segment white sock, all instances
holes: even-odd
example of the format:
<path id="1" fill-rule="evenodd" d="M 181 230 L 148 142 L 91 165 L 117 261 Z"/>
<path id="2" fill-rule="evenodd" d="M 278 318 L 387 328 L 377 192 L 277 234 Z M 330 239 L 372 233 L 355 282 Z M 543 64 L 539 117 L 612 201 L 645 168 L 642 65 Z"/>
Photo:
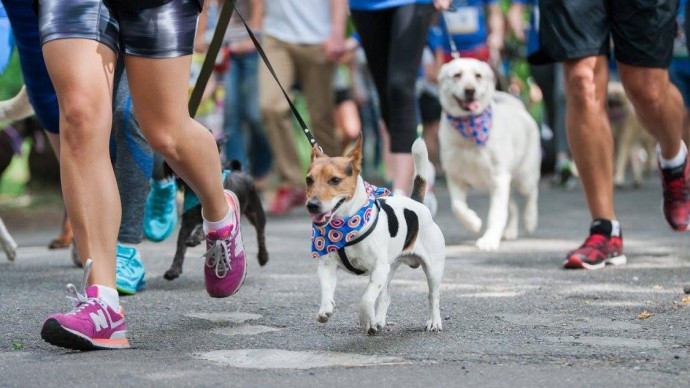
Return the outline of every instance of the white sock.
<path id="1" fill-rule="evenodd" d="M 618 221 L 616 220 L 612 220 L 610 221 L 612 226 L 611 236 L 620 237 L 620 225 Z"/>
<path id="2" fill-rule="evenodd" d="M 659 146 L 657 143 L 657 151 L 659 163 L 662 169 L 673 168 L 681 166 L 686 161 L 687 155 L 687 147 L 684 142 L 681 141 L 681 146 L 678 154 L 671 159 L 666 159 L 661 155 L 661 151 Z"/>
<path id="3" fill-rule="evenodd" d="M 97 285 L 99 292 L 99 298 L 104 302 L 111 308 L 117 312 L 119 312 L 120 306 L 119 299 L 119 295 L 116 289 L 101 285 Z"/>
<path id="4" fill-rule="evenodd" d="M 235 213 L 234 209 L 229 207 L 227 214 L 219 221 L 209 221 L 204 217 L 202 211 L 203 224 L 203 228 L 205 234 L 212 230 L 219 230 L 227 226 L 235 223 Z"/>

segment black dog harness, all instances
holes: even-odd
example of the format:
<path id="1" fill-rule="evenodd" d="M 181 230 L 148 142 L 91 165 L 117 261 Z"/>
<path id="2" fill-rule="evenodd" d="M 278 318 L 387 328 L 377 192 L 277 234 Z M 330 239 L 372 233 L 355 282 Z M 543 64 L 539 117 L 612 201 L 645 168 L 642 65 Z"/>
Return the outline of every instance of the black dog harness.
<path id="1" fill-rule="evenodd" d="M 377 210 L 376 215 L 370 227 L 363 234 L 359 235 L 354 239 L 346 243 L 344 247 L 338 249 L 337 252 L 340 259 L 342 263 L 347 270 L 357 275 L 363 275 L 366 271 L 357 268 L 353 266 L 348 257 L 345 251 L 345 247 L 352 246 L 362 241 L 372 233 L 376 226 L 378 221 L 381 210 L 378 198 L 374 202 Z"/>

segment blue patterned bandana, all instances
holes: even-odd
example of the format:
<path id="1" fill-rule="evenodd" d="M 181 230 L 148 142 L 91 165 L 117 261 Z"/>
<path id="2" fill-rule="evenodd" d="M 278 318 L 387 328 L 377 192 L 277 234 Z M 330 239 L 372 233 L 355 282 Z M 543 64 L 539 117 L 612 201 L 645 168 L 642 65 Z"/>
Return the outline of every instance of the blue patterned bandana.
<path id="1" fill-rule="evenodd" d="M 311 249 L 313 258 L 317 258 L 337 250 L 344 247 L 346 243 L 356 238 L 360 231 L 371 219 L 375 202 L 377 198 L 391 196 L 391 192 L 385 188 L 379 188 L 368 183 L 364 182 L 365 189 L 368 197 L 367 203 L 353 216 L 344 218 L 332 218 L 329 223 L 323 226 L 312 225 L 312 240 Z"/>
<path id="2" fill-rule="evenodd" d="M 446 113 L 446 117 L 450 123 L 464 138 L 471 139 L 479 146 L 484 146 L 488 140 L 493 116 L 491 106 L 490 106 L 478 115 L 472 115 L 464 117 L 456 117 Z"/>

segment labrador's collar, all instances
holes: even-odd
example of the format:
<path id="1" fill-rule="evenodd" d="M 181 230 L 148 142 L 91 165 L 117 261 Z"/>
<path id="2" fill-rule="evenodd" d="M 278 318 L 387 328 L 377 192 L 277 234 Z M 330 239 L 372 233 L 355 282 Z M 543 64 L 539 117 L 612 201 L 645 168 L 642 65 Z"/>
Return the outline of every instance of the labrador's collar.
<path id="1" fill-rule="evenodd" d="M 464 138 L 473 140 L 477 146 L 484 146 L 489 138 L 489 133 L 492 125 L 493 117 L 492 108 L 490 104 L 486 109 L 477 115 L 463 116 L 454 116 L 447 112 L 444 112 L 447 119 L 451 126 L 457 130 Z"/>

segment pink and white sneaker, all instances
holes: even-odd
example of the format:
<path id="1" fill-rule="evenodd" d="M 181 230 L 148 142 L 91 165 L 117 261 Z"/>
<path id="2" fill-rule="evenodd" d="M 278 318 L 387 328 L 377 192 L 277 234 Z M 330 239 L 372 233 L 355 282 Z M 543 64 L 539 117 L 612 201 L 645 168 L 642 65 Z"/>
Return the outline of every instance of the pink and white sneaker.
<path id="1" fill-rule="evenodd" d="M 48 317 L 44 323 L 41 332 L 41 337 L 47 342 L 53 345 L 74 350 L 88 350 L 121 349 L 130 347 L 126 334 L 126 325 L 124 316 L 121 307 L 119 312 L 115 311 L 99 298 L 97 285 L 93 285 L 85 289 L 83 294 L 79 293 L 73 284 L 68 284 L 67 288 L 69 293 L 68 298 L 72 301 L 73 309 L 67 314 L 55 314 Z M 83 284 L 86 284 L 92 262 L 89 258 L 85 266 Z"/>
<path id="2" fill-rule="evenodd" d="M 203 255 L 205 262 L 204 269 L 206 290 L 211 297 L 222 298 L 235 294 L 241 287 L 245 279 L 247 270 L 246 266 L 245 253 L 240 228 L 240 218 L 239 201 L 232 191 L 225 190 L 226 199 L 234 204 L 235 223 L 218 230 L 209 231 L 206 237 L 207 252 Z"/>

